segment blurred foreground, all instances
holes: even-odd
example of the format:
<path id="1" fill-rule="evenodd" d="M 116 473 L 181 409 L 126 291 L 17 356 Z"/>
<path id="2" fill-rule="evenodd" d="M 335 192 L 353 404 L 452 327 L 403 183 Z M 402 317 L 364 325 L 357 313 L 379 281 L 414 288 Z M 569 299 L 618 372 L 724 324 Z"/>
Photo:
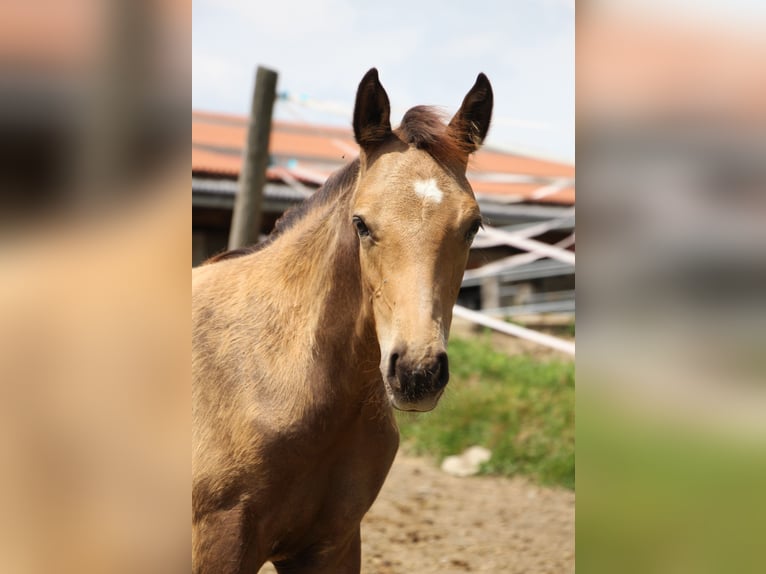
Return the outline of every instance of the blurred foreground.
<path id="1" fill-rule="evenodd" d="M 190 6 L 174 2 L 33 1 L 5 3 L 0 10 L 0 264 L 0 508 L 0 569 L 4 572 L 164 572 L 189 570 L 189 345 L 190 179 L 188 160 Z"/>
<path id="2" fill-rule="evenodd" d="M 587 572 L 762 572 L 761 533 L 766 532 L 766 506 L 762 486 L 766 480 L 766 128 L 766 92 L 763 5 L 738 1 L 724 11 L 719 3 L 662 2 L 588 3 L 578 8 L 577 50 L 579 213 L 578 244 L 577 487 L 578 565 Z"/>

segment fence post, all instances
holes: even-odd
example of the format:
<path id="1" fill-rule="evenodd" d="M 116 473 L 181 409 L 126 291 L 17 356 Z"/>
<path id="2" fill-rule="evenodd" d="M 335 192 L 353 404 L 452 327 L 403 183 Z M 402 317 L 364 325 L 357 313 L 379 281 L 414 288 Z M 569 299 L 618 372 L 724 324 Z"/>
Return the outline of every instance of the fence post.
<path id="1" fill-rule="evenodd" d="M 228 246 L 230 250 L 257 243 L 260 234 L 263 191 L 265 185 L 269 154 L 268 149 L 273 107 L 276 95 L 277 73 L 260 65 L 257 69 L 246 143 L 239 180 L 238 192 L 235 200 Z"/>
<path id="2" fill-rule="evenodd" d="M 481 278 L 481 306 L 482 310 L 493 309 L 500 307 L 500 282 L 498 276 L 490 276 Z"/>

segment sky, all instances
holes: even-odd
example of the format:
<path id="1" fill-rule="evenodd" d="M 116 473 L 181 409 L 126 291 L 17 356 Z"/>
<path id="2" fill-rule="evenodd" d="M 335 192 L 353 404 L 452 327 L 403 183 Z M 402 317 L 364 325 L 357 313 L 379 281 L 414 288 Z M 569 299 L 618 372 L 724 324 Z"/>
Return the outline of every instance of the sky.
<path id="1" fill-rule="evenodd" d="M 252 0 L 193 0 L 192 101 L 195 110 L 248 114 L 256 66 L 262 65 L 279 72 L 277 91 L 316 105 L 312 108 L 293 102 L 277 101 L 274 114 L 281 119 L 349 126 L 357 85 L 368 68 L 377 67 L 392 106 L 392 122 L 395 126 L 409 107 L 420 104 L 439 105 L 449 115 L 455 112 L 480 71 L 489 75 L 495 98 L 493 122 L 485 144 L 502 149 L 575 163 L 575 35 L 574 0 L 419 0 L 278 0 L 267 2 Z"/>

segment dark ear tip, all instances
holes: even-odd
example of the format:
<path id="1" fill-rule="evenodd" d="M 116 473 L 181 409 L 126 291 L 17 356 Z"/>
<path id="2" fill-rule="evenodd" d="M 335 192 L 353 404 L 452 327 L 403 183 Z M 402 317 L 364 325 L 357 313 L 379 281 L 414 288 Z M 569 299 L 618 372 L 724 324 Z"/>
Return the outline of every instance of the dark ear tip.
<path id="1" fill-rule="evenodd" d="M 365 83 L 369 81 L 379 81 L 379 76 L 378 71 L 376 67 L 371 67 L 366 73 L 363 78 L 361 83 Z"/>
<path id="2" fill-rule="evenodd" d="M 487 89 L 491 92 L 492 90 L 490 82 L 487 76 L 482 72 L 480 72 L 477 77 L 475 84 L 476 89 L 480 87 Z"/>

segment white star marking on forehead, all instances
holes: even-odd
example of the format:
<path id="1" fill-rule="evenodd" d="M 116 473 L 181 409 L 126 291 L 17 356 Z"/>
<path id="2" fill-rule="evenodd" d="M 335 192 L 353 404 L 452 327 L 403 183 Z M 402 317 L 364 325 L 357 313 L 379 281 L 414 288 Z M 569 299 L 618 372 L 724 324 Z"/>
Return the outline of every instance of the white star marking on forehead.
<path id="1" fill-rule="evenodd" d="M 422 180 L 414 182 L 414 187 L 416 194 L 427 200 L 437 203 L 441 202 L 443 197 L 443 193 L 439 188 L 434 178 L 426 180 Z"/>

